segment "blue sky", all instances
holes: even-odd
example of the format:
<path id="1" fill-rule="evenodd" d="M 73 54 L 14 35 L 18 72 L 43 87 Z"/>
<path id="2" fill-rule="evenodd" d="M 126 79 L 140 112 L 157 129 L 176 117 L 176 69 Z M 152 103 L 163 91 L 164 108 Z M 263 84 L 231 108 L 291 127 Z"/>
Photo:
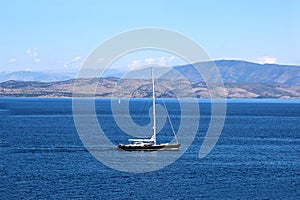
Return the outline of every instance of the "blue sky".
<path id="1" fill-rule="evenodd" d="M 294 0 L 283 1 L 279 0 L 225 1 L 209 0 L 205 1 L 197 0 L 193 1 L 149 0 L 106 1 L 46 0 L 23 0 L 2 0 L 0 8 L 1 29 L 0 34 L 0 72 L 23 70 L 65 72 L 77 70 L 81 63 L 94 48 L 104 41 L 121 32 L 143 27 L 157 27 L 175 30 L 191 38 L 204 48 L 209 56 L 213 59 L 238 59 L 264 63 L 264 62 L 284 64 L 291 64 L 300 65 L 300 1 Z M 125 66 L 131 63 L 124 63 Z"/>

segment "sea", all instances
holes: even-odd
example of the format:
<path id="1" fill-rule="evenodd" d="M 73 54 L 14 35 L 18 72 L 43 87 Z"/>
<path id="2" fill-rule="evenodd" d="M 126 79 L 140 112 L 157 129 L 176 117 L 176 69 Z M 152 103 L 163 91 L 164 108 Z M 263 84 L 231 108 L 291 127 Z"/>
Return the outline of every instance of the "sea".
<path id="1" fill-rule="evenodd" d="M 209 99 L 199 99 L 199 123 L 194 138 L 188 148 L 178 150 L 182 155 L 169 164 L 156 170 L 135 173 L 116 169 L 94 156 L 82 140 L 74 120 L 71 98 L 0 98 L 0 199 L 130 199 L 300 199 L 300 99 L 226 99 L 226 112 L 225 121 L 221 134 L 212 150 L 203 158 L 199 158 L 199 151 L 206 133 L 211 122 L 211 110 L 212 104 Z M 111 134 L 107 137 L 115 147 L 100 150 L 101 157 L 113 159 L 115 154 L 121 152 L 116 148 L 119 143 L 126 143 L 128 136 L 114 123 L 111 108 L 111 99 L 95 99 L 95 107 L 96 115 L 103 130 L 108 130 Z M 132 116 L 133 121 L 141 126 L 151 123 L 151 101 L 144 99 L 130 100 L 129 112 Z M 179 130 L 178 120 L 182 114 L 180 106 L 174 99 L 164 99 L 171 119 L 175 123 L 174 128 L 175 132 Z M 132 166 L 131 170 L 140 169 L 149 163 L 139 158 Z M 137 156 L 146 157 L 150 155 L 155 157 L 160 155 L 156 152 L 131 152 Z M 121 159 L 116 162 L 121 166 L 125 161 Z M 172 152 L 165 152 L 164 156 L 172 155 Z M 166 119 L 166 128 L 171 127 Z M 161 139 L 158 133 L 157 140 Z"/>

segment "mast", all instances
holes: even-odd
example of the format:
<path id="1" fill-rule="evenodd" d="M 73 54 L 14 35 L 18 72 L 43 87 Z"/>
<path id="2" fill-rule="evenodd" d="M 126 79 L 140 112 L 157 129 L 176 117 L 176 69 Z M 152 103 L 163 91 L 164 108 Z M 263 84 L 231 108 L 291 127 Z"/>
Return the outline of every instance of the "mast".
<path id="1" fill-rule="evenodd" d="M 156 113 L 155 98 L 155 91 L 154 76 L 154 71 L 152 66 L 151 68 L 152 84 L 152 96 L 153 112 L 153 134 L 152 138 L 154 141 L 154 145 L 156 145 Z"/>

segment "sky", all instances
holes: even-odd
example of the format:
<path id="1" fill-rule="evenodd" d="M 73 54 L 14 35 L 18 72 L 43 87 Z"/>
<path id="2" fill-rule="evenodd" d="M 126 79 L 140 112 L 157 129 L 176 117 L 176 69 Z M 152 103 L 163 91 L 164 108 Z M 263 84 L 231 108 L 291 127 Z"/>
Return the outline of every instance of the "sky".
<path id="1" fill-rule="evenodd" d="M 30 71 L 42 71 L 66 73 L 78 70 L 82 62 L 86 59 L 90 52 L 103 42 L 120 33 L 138 28 L 153 27 L 170 29 L 181 33 L 197 42 L 204 49 L 211 59 L 234 59 L 250 61 L 261 63 L 271 63 L 300 65 L 300 0 L 253 0 L 249 1 L 227 0 L 209 0 L 205 1 L 197 0 L 178 1 L 170 0 L 112 0 L 106 1 L 94 0 L 42 0 L 1 0 L 0 13 L 0 73 L 25 70 Z M 137 54 L 137 58 L 126 59 L 119 65 L 131 66 L 137 61 L 157 61 L 167 57 L 170 65 L 180 64 L 180 60 L 171 59 L 172 55 L 165 55 L 158 53 L 148 55 Z"/>

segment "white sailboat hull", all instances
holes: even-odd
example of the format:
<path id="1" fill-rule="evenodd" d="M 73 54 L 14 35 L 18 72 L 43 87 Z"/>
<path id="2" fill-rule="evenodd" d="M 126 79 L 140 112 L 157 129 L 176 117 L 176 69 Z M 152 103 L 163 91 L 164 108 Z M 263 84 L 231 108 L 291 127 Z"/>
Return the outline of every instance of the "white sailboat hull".
<path id="1" fill-rule="evenodd" d="M 128 145 L 119 144 L 118 147 L 119 148 L 123 150 L 130 151 L 147 151 L 164 150 L 179 150 L 180 144 L 171 144 L 165 143 L 167 144 L 126 144 Z"/>

